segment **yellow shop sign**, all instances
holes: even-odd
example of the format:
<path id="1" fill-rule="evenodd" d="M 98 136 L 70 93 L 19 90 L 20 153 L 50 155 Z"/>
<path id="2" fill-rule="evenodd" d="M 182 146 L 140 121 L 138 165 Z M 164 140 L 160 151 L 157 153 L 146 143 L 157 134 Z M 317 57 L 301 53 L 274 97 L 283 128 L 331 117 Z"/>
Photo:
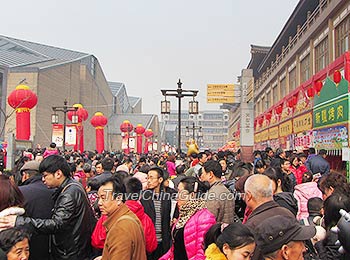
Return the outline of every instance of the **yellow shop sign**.
<path id="1" fill-rule="evenodd" d="M 312 128 L 312 112 L 305 114 L 297 117 L 293 119 L 293 125 L 294 133 L 298 133 L 313 129 Z"/>
<path id="2" fill-rule="evenodd" d="M 282 137 L 287 136 L 293 133 L 293 129 L 292 120 L 289 120 L 279 125 L 279 136 Z"/>

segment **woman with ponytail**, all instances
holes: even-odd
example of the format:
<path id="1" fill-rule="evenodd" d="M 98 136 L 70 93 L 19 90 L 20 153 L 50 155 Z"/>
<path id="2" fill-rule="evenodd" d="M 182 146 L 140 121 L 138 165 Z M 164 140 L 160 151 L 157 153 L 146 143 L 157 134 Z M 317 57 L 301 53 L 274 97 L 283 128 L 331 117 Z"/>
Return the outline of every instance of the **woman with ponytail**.
<path id="1" fill-rule="evenodd" d="M 204 243 L 205 252 L 206 260 L 246 260 L 250 259 L 255 249 L 254 237 L 250 230 L 244 225 L 240 223 L 233 223 L 225 227 L 225 224 L 216 224 L 209 229 L 205 236 Z"/>

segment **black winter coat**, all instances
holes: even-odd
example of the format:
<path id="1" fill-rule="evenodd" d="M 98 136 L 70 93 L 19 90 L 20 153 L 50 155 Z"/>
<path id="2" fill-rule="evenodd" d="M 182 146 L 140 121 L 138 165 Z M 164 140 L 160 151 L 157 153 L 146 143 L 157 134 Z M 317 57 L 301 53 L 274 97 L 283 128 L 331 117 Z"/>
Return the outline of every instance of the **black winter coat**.
<path id="1" fill-rule="evenodd" d="M 19 188 L 23 194 L 25 199 L 25 215 L 32 218 L 49 219 L 52 215 L 52 210 L 54 206 L 54 200 L 52 199 L 52 195 L 55 190 L 53 189 L 48 189 L 42 181 L 42 175 L 36 175 L 26 180 Z M 49 234 L 39 234 L 35 233 L 31 236 L 30 243 L 30 255 L 29 260 L 44 259 L 49 259 Z"/>
<path id="2" fill-rule="evenodd" d="M 95 225 L 95 220 L 85 192 L 81 184 L 70 178 L 67 178 L 55 192 L 55 203 L 52 216 L 50 219 L 37 219 L 19 216 L 16 221 L 16 226 L 25 226 L 36 232 L 50 234 L 51 238 L 51 259 L 56 260 L 83 260 L 88 259 L 91 252 L 91 235 Z"/>
<path id="3" fill-rule="evenodd" d="M 162 192 L 160 193 L 161 199 L 161 217 L 162 221 L 161 225 L 162 239 L 163 253 L 167 252 L 170 248 L 171 244 L 171 227 L 170 223 L 171 203 L 171 194 Z M 144 208 L 145 213 L 151 218 L 154 224 L 155 224 L 156 218 L 156 214 L 154 205 L 153 200 L 154 192 L 151 190 L 145 190 L 142 197 L 141 202 Z"/>

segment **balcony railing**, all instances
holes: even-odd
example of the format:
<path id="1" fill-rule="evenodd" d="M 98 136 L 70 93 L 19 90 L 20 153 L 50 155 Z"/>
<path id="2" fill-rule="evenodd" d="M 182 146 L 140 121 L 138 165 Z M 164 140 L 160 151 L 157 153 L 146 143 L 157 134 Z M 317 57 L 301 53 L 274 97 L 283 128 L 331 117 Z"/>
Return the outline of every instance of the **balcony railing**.
<path id="1" fill-rule="evenodd" d="M 319 17 L 322 12 L 329 4 L 333 0 L 320 0 L 318 7 L 311 13 L 309 10 L 306 22 L 302 26 L 298 25 L 297 28 L 297 34 L 293 37 L 289 36 L 289 42 L 287 46 L 282 46 L 281 54 L 279 55 L 277 54 L 275 60 L 271 62 L 271 66 L 267 68 L 265 72 L 264 71 L 261 77 L 256 81 L 255 88 L 260 93 L 260 88 L 264 87 L 264 83 L 265 83 L 269 80 L 271 75 L 276 76 L 272 74 L 279 66 L 284 58 L 293 48 L 299 40 L 306 32 L 312 24 L 316 21 L 317 17 Z"/>

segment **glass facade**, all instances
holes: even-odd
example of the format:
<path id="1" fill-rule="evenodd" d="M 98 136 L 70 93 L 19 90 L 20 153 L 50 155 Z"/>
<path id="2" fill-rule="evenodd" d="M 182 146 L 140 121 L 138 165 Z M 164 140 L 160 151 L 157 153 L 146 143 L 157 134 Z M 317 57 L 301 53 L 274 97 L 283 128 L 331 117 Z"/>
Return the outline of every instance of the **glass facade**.
<path id="1" fill-rule="evenodd" d="M 321 41 L 315 48 L 315 72 L 317 72 L 325 68 L 329 63 L 328 43 L 328 37 L 327 37 Z"/>
<path id="2" fill-rule="evenodd" d="M 346 51 L 350 49 L 349 48 L 350 42 L 349 44 L 350 38 L 349 36 L 350 32 L 350 16 L 349 16 L 343 20 L 335 29 L 335 52 L 336 58 L 338 57 Z"/>

